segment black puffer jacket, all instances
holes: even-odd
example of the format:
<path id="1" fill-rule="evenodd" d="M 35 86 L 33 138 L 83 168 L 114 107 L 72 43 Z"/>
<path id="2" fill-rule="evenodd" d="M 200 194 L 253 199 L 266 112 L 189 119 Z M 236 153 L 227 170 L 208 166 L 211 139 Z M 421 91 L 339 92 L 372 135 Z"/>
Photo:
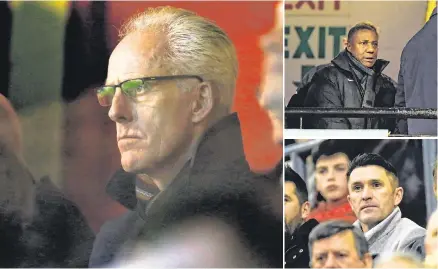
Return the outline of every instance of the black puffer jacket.
<path id="1" fill-rule="evenodd" d="M 361 108 L 363 99 L 359 86 L 354 77 L 347 51 L 343 51 L 327 66 L 316 72 L 313 78 L 305 100 L 305 107 L 323 107 L 340 108 L 344 107 Z M 366 119 L 362 118 L 323 118 L 315 116 L 311 116 L 303 119 L 303 127 L 307 129 L 367 129 L 367 122 L 371 121 L 371 129 L 387 129 L 392 132 L 397 132 L 395 129 L 395 119 L 371 118 Z M 394 107 L 396 89 L 395 84 L 389 77 L 381 73 L 390 62 L 380 59 L 376 61 L 373 69 L 377 73 L 377 77 L 374 91 L 376 95 L 375 100 L 374 107 Z"/>
<path id="2" fill-rule="evenodd" d="M 285 268 L 309 268 L 310 264 L 310 257 L 308 244 L 310 232 L 319 224 L 317 220 L 311 219 L 304 223 L 291 235 L 286 232 L 285 245 Z"/>

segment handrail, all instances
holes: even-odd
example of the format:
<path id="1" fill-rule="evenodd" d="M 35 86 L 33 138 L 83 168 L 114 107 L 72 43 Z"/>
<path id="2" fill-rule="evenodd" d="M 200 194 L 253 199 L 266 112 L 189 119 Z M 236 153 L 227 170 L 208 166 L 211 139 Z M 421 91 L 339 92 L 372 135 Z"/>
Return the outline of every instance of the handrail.
<path id="1" fill-rule="evenodd" d="M 397 107 L 391 108 L 335 108 L 313 107 L 286 107 L 285 112 L 286 116 L 296 116 L 300 117 L 307 116 L 313 116 L 315 115 L 327 117 L 346 118 L 362 118 L 374 117 L 397 118 L 404 118 L 427 119 L 438 119 L 438 109 L 406 108 Z"/>

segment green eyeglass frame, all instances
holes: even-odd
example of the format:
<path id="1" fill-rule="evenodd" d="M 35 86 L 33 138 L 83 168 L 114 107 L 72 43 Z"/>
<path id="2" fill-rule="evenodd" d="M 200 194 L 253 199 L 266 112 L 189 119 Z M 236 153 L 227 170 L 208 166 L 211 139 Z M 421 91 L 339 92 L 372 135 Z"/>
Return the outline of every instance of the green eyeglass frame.
<path id="1" fill-rule="evenodd" d="M 143 94 L 151 90 L 151 85 L 147 82 L 161 81 L 181 79 L 186 79 L 193 78 L 197 79 L 201 82 L 205 81 L 199 76 L 195 75 L 174 75 L 170 76 L 165 76 L 149 77 L 137 78 L 126 80 L 116 85 L 105 85 L 97 89 L 96 92 L 99 103 L 102 106 L 109 106 L 112 104 L 112 100 L 115 94 L 117 88 L 121 89 L 123 94 L 130 97 L 134 99 L 140 94 Z"/>

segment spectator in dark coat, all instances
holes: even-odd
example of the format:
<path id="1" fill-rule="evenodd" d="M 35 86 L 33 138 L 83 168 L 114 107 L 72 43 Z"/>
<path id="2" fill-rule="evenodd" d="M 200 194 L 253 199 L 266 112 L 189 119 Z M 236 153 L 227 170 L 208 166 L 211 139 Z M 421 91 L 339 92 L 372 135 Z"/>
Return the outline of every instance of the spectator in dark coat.
<path id="1" fill-rule="evenodd" d="M 342 52 L 332 61 L 330 65 L 319 70 L 314 75 L 304 103 L 305 107 L 357 108 L 380 107 L 394 107 L 395 86 L 392 80 L 381 72 L 389 63 L 388 61 L 377 59 L 378 51 L 378 36 L 376 27 L 369 23 L 359 23 L 349 30 L 346 50 Z M 395 127 L 395 120 L 382 118 L 326 118 L 317 116 L 303 118 L 303 127 L 310 129 L 387 129 L 392 132 L 396 132 Z"/>
<path id="2" fill-rule="evenodd" d="M 401 57 L 396 98 L 395 102 L 397 107 L 419 108 L 437 108 L 437 9 L 435 8 L 432 13 L 431 17 L 421 30 L 412 37 L 403 50 Z M 428 135 L 437 136 L 437 119 L 407 119 L 407 131 L 406 128 L 406 120 L 399 120 L 397 124 L 399 129 L 404 129 L 403 132 L 413 135 Z"/>
<path id="3" fill-rule="evenodd" d="M 309 268 L 310 257 L 309 256 L 308 241 L 309 235 L 313 228 L 318 225 L 318 221 L 314 219 L 305 220 L 310 212 L 310 205 L 308 201 L 308 193 L 306 184 L 300 176 L 289 167 L 285 167 L 284 200 L 284 210 L 286 226 L 285 233 L 285 268 Z"/>

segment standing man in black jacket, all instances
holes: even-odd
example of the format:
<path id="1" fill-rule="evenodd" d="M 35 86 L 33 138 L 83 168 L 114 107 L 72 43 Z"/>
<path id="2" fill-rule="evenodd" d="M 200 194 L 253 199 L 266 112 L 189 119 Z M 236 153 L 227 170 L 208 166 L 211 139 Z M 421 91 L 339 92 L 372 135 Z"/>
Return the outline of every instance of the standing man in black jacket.
<path id="1" fill-rule="evenodd" d="M 345 50 L 340 53 L 329 65 L 316 72 L 313 78 L 305 100 L 305 107 L 320 107 L 341 108 L 345 107 L 358 108 L 385 107 L 393 107 L 396 89 L 393 81 L 381 72 L 390 62 L 376 58 L 378 55 L 378 40 L 379 38 L 376 27 L 370 23 L 365 22 L 357 24 L 353 27 L 349 31 Z M 392 132 L 395 132 L 395 120 L 382 118 L 323 118 L 315 116 L 303 119 L 303 127 L 310 129 L 387 129 Z"/>
<path id="2" fill-rule="evenodd" d="M 284 210 L 286 227 L 285 232 L 285 268 L 309 268 L 309 256 L 308 241 L 309 235 L 313 228 L 318 225 L 318 221 L 312 219 L 305 221 L 310 212 L 310 205 L 308 201 L 308 193 L 306 185 L 303 179 L 294 171 L 289 167 L 285 167 L 284 200 Z"/>

